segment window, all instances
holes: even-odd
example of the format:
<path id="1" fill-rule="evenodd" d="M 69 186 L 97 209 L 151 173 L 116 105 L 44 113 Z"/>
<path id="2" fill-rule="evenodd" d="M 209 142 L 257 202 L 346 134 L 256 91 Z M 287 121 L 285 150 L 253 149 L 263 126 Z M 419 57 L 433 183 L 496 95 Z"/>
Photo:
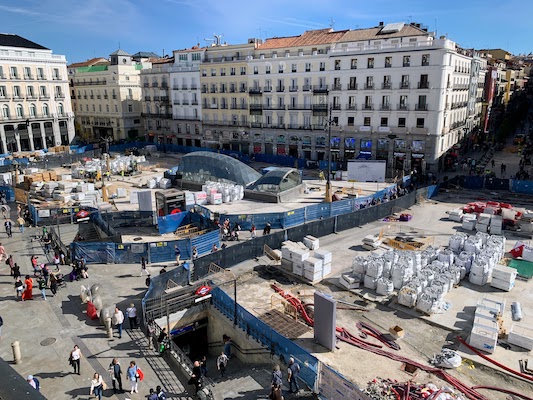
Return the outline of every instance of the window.
<path id="1" fill-rule="evenodd" d="M 321 71 L 325 71 L 325 62 L 320 62 L 319 66 L 319 70 Z"/>
<path id="2" fill-rule="evenodd" d="M 417 109 L 420 110 L 427 110 L 427 96 L 425 95 L 420 95 L 419 97 L 418 95 L 418 100 Z"/>
<path id="3" fill-rule="evenodd" d="M 373 89 L 374 87 L 373 80 L 373 76 L 367 76 L 366 79 L 365 89 Z"/>
<path id="4" fill-rule="evenodd" d="M 368 139 L 361 139 L 360 142 L 360 150 L 370 152 L 372 148 L 372 140 Z"/>
<path id="5" fill-rule="evenodd" d="M 92 111 L 95 112 L 96 112 L 96 108 L 94 104 L 92 106 Z"/>
<path id="6" fill-rule="evenodd" d="M 14 86 L 13 89 L 13 97 L 16 98 L 20 98 L 21 94 L 20 87 L 18 86 Z"/>
<path id="7" fill-rule="evenodd" d="M 187 61 L 187 58 L 188 60 L 187 54 L 179 54 L 179 61 Z"/>
<path id="8" fill-rule="evenodd" d="M 365 96 L 365 98 L 364 109 L 369 110 L 373 109 L 372 108 L 372 96 Z"/>
<path id="9" fill-rule="evenodd" d="M 226 68 L 220 68 L 220 76 L 225 76 L 226 74 Z"/>
<path id="10" fill-rule="evenodd" d="M 388 95 L 384 95 L 386 96 L 382 96 L 382 110 L 389 110 L 390 108 L 390 96 Z"/>
<path id="11" fill-rule="evenodd" d="M 18 79 L 18 72 L 17 67 L 11 66 L 13 67 L 10 67 L 11 78 L 16 79 Z"/>
<path id="12" fill-rule="evenodd" d="M 357 69 L 357 59 L 351 59 L 351 69 Z"/>
<path id="13" fill-rule="evenodd" d="M 133 112 L 133 106 L 132 104 L 128 104 L 128 112 L 131 112 L 129 113 Z"/>
<path id="14" fill-rule="evenodd" d="M 335 60 L 334 69 L 336 70 L 340 70 L 341 68 L 341 60 Z"/>
<path id="15" fill-rule="evenodd" d="M 0 77 L 1 79 L 5 79 L 3 68 L 4 67 L 0 66 Z"/>
<path id="16" fill-rule="evenodd" d="M 44 79 L 44 72 L 43 68 L 38 68 L 37 71 L 38 79 Z"/>
<path id="17" fill-rule="evenodd" d="M 59 116 L 63 116 L 64 114 L 64 108 L 62 103 L 59 103 L 58 106 L 58 114 Z"/>
<path id="18" fill-rule="evenodd" d="M 10 118 L 10 116 L 9 107 L 6 105 L 5 104 L 2 108 L 2 116 L 5 118 Z"/>
<path id="19" fill-rule="evenodd" d="M 349 126 L 354 126 L 354 124 L 355 118 L 353 117 L 348 117 L 347 124 Z"/>
<path id="20" fill-rule="evenodd" d="M 386 117 L 382 117 L 380 122 L 380 126 L 383 127 L 387 127 L 388 125 L 388 118 Z"/>
<path id="21" fill-rule="evenodd" d="M 236 74 L 236 70 L 235 67 L 231 67 L 230 70 L 230 75 L 234 75 Z"/>
<path id="22" fill-rule="evenodd" d="M 407 110 L 408 96 L 406 95 L 401 95 L 400 98 L 399 109 L 402 110 Z"/>
<path id="23" fill-rule="evenodd" d="M 193 53 L 192 56 L 192 61 L 201 61 L 201 53 Z"/>
<path id="24" fill-rule="evenodd" d="M 305 63 L 305 72 L 310 72 L 311 70 L 311 63 Z"/>
<path id="25" fill-rule="evenodd" d="M 388 56 L 389 57 L 385 57 L 385 68 L 390 68 L 392 65 L 392 57 Z"/>
<path id="26" fill-rule="evenodd" d="M 211 68 L 211 76 L 216 76 L 216 68 Z"/>
<path id="27" fill-rule="evenodd" d="M 401 84 L 401 89 L 408 89 L 409 87 L 409 75 L 402 75 Z"/>
<path id="28" fill-rule="evenodd" d="M 257 75 L 259 73 L 258 68 L 258 66 L 254 66 L 253 69 L 253 73 Z M 269 72 L 269 68 L 267 65 L 266 69 L 267 69 L 266 73 L 268 74 Z"/>
<path id="29" fill-rule="evenodd" d="M 59 70 L 60 69 L 54 68 L 53 71 L 53 77 L 55 80 L 59 80 L 60 79 Z"/>
<path id="30" fill-rule="evenodd" d="M 348 101 L 348 109 L 351 110 L 355 110 L 356 108 L 356 97 L 354 96 L 349 96 Z"/>
<path id="31" fill-rule="evenodd" d="M 32 78 L 31 71 L 30 67 L 24 67 L 24 76 L 26 79 L 30 79 Z"/>
<path id="32" fill-rule="evenodd" d="M 115 113 L 118 113 L 118 106 L 116 103 L 114 107 Z"/>
<path id="33" fill-rule="evenodd" d="M 246 75 L 246 68 L 245 66 L 241 66 L 240 69 L 240 74 L 242 75 Z"/>
<path id="34" fill-rule="evenodd" d="M 279 63 L 278 68 L 278 73 L 282 73 L 284 72 L 285 64 L 283 63 Z"/>
<path id="35" fill-rule="evenodd" d="M 391 76 L 389 75 L 385 75 L 383 81 L 383 89 L 391 89 Z"/>
<path id="36" fill-rule="evenodd" d="M 101 114 L 102 110 L 102 106 L 103 105 L 99 104 L 99 111 Z"/>
<path id="37" fill-rule="evenodd" d="M 420 74 L 420 78 L 419 87 L 421 89 L 428 89 L 429 87 L 428 75 L 426 74 L 422 74 L 421 76 Z"/>
<path id="38" fill-rule="evenodd" d="M 371 117 L 364 117 L 364 121 L 363 125 L 366 126 L 370 126 L 371 124 Z"/>
<path id="39" fill-rule="evenodd" d="M 416 127 L 419 128 L 424 128 L 424 124 L 425 122 L 424 118 L 417 118 L 416 121 Z"/>
<path id="40" fill-rule="evenodd" d="M 423 54 L 422 57 L 422 64 L 420 65 L 425 66 L 429 66 L 430 56 L 429 54 Z"/>
<path id="41" fill-rule="evenodd" d="M 23 108 L 21 104 L 18 104 L 16 108 L 16 114 L 17 118 L 21 118 L 24 117 L 24 113 Z"/>
<path id="42" fill-rule="evenodd" d="M 0 86 L 0 97 L 6 97 L 7 93 L 6 88 L 5 86 Z"/>
<path id="43" fill-rule="evenodd" d="M 402 128 L 406 126 L 406 119 L 405 117 L 402 117 L 398 118 L 398 127 L 402 127 Z"/>
<path id="44" fill-rule="evenodd" d="M 410 56 L 403 56 L 403 67 L 409 67 L 410 65 Z"/>
<path id="45" fill-rule="evenodd" d="M 291 71 L 294 73 L 298 72 L 297 71 L 297 64 L 293 63 L 291 66 Z"/>
<path id="46" fill-rule="evenodd" d="M 368 58 L 367 63 L 367 68 L 374 68 L 374 58 Z"/>
<path id="47" fill-rule="evenodd" d="M 106 112 L 109 113 L 110 112 L 110 108 L 109 105 L 106 105 Z"/>

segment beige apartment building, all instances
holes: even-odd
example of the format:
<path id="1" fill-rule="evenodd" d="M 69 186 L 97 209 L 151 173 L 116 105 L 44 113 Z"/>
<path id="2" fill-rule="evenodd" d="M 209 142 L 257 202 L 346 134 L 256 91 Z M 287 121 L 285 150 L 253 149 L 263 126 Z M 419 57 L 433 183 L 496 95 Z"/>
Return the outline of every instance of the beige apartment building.
<path id="1" fill-rule="evenodd" d="M 74 138 L 74 117 L 68 92 L 68 80 L 65 56 L 55 54 L 49 49 L 17 35 L 0 33 L 0 152 L 5 154 L 20 151 L 30 151 L 42 149 L 58 145 L 69 145 Z"/>
<path id="2" fill-rule="evenodd" d="M 144 127 L 141 121 L 141 99 L 142 95 L 140 73 L 143 68 L 149 68 L 151 54 L 138 53 L 132 56 L 123 50 L 119 49 L 109 56 L 109 60 L 98 58 L 79 63 L 72 64 L 68 66 L 71 96 L 73 100 L 76 123 L 81 139 L 90 142 L 96 142 L 104 139 L 117 141 L 145 136 Z"/>

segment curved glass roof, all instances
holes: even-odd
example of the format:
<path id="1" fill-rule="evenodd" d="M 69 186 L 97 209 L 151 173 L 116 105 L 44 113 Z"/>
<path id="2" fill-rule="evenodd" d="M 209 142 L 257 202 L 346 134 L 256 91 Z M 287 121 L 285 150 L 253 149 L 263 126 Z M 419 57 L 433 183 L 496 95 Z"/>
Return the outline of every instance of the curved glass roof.
<path id="1" fill-rule="evenodd" d="M 190 181 L 202 183 L 209 181 L 224 182 L 238 184 L 247 187 L 261 177 L 261 174 L 242 162 L 232 157 L 220 153 L 199 151 L 187 154 L 182 158 L 179 169 L 183 174 L 183 179 Z"/>
<path id="2" fill-rule="evenodd" d="M 258 191 L 279 193 L 297 186 L 301 183 L 301 177 L 298 171 L 292 168 L 276 168 L 272 169 L 256 181 L 250 188 L 250 189 Z"/>

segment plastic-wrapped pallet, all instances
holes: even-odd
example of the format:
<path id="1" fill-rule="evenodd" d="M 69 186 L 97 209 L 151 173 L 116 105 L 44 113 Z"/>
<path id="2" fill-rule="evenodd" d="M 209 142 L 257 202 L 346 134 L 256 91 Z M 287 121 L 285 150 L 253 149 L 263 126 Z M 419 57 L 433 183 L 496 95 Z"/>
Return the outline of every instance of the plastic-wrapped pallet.
<path id="1" fill-rule="evenodd" d="M 318 249 L 314 251 L 314 256 L 320 259 L 322 259 L 324 264 L 327 264 L 332 262 L 332 252 L 324 249 Z"/>
<path id="2" fill-rule="evenodd" d="M 415 307 L 417 299 L 417 294 L 416 290 L 408 286 L 403 286 L 398 293 L 398 303 L 405 306 L 410 308 Z"/>
<path id="3" fill-rule="evenodd" d="M 473 214 L 466 214 L 463 216 L 462 227 L 463 229 L 472 231 L 473 230 L 474 230 L 476 222 L 476 216 Z"/>
<path id="4" fill-rule="evenodd" d="M 522 255 L 522 259 L 526 261 L 533 262 L 533 247 L 528 245 L 525 245 L 523 249 Z"/>
<path id="5" fill-rule="evenodd" d="M 352 265 L 352 269 L 353 273 L 358 274 L 365 274 L 367 266 L 367 261 L 364 257 L 360 256 L 356 256 L 353 258 Z"/>
<path id="6" fill-rule="evenodd" d="M 322 275 L 323 278 L 329 276 L 331 273 L 332 268 L 332 264 L 331 263 L 323 264 Z"/>
<path id="7" fill-rule="evenodd" d="M 366 274 L 367 275 L 371 277 L 379 278 L 382 276 L 383 268 L 383 262 L 375 260 L 373 260 L 368 263 L 367 267 Z"/>
<path id="8" fill-rule="evenodd" d="M 302 262 L 294 261 L 293 262 L 292 273 L 296 275 L 303 276 L 304 272 L 303 262 L 302 264 Z"/>
<path id="9" fill-rule="evenodd" d="M 503 265 L 496 265 L 492 271 L 492 275 L 491 286 L 505 291 L 510 291 L 515 285 L 515 281 L 517 274 L 517 270 Z"/>
<path id="10" fill-rule="evenodd" d="M 310 256 L 303 260 L 304 270 L 307 271 L 312 272 L 314 273 L 318 271 L 322 271 L 323 264 L 323 260 L 319 259 L 315 257 L 310 257 Z"/>
<path id="11" fill-rule="evenodd" d="M 303 242 L 305 246 L 309 248 L 311 250 L 315 250 L 319 249 L 319 239 L 315 237 L 308 235 L 303 238 Z"/>
<path id="12" fill-rule="evenodd" d="M 388 279 L 381 277 L 383 278 L 379 278 L 377 282 L 376 293 L 379 295 L 387 296 L 392 294 L 394 290 L 394 287 L 392 281 Z"/>
<path id="13" fill-rule="evenodd" d="M 339 279 L 339 283 L 347 289 L 355 289 L 360 287 L 361 279 L 362 281 L 362 277 L 361 275 L 353 274 L 342 274 Z"/>
<path id="14" fill-rule="evenodd" d="M 374 277 L 366 275 L 364 277 L 364 287 L 368 289 L 375 290 L 377 287 L 377 282 L 379 278 Z"/>
<path id="15" fill-rule="evenodd" d="M 478 215 L 477 222 L 484 225 L 488 225 L 490 224 L 491 216 L 490 214 L 482 213 L 481 213 Z"/>

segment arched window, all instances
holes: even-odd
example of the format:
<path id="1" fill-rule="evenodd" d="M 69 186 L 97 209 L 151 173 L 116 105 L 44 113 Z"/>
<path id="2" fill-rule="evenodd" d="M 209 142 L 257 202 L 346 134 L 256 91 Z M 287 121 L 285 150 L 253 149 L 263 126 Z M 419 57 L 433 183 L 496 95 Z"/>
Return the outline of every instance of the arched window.
<path id="1" fill-rule="evenodd" d="M 43 104 L 42 109 L 43 115 L 44 117 L 48 117 L 49 115 L 49 108 L 47 104 L 45 104 L 47 103 Z"/>
<path id="2" fill-rule="evenodd" d="M 31 103 L 29 109 L 30 115 L 30 117 L 35 117 L 36 115 L 36 105 L 32 103 L 32 105 Z"/>
<path id="3" fill-rule="evenodd" d="M 24 117 L 24 112 L 23 108 L 21 104 L 19 104 L 18 106 L 17 104 L 16 110 L 16 114 L 18 118 L 20 118 Z"/>
<path id="4" fill-rule="evenodd" d="M 5 118 L 9 118 L 10 116 L 9 107 L 8 105 L 4 105 L 2 108 L 2 116 Z"/>
<path id="5" fill-rule="evenodd" d="M 63 116 L 64 114 L 64 108 L 62 103 L 59 103 L 58 106 L 58 115 Z"/>

